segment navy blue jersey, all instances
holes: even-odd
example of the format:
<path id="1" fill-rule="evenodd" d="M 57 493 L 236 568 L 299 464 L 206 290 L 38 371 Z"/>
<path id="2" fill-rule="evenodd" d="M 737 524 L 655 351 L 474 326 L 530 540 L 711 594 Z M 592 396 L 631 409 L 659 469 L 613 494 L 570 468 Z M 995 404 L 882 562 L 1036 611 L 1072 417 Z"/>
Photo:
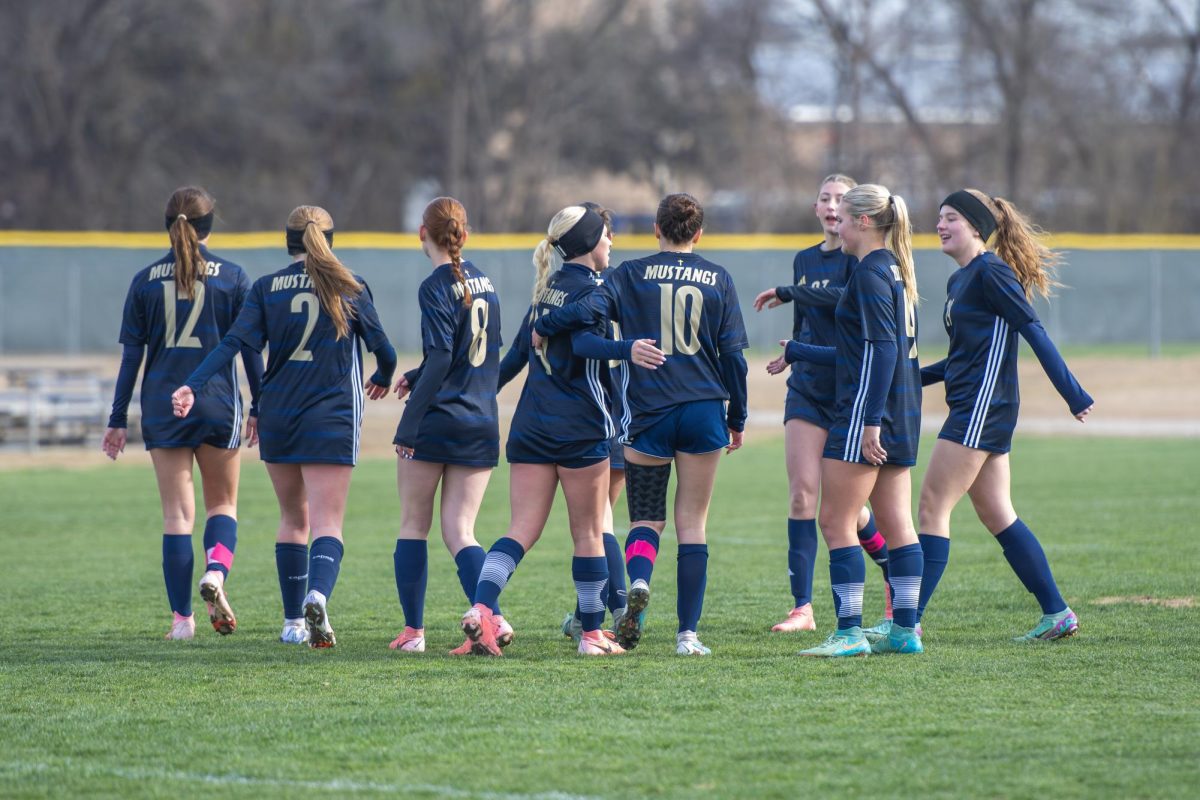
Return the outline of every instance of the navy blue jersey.
<path id="1" fill-rule="evenodd" d="M 866 463 L 861 454 L 861 437 L 864 424 L 881 425 L 880 442 L 888 454 L 887 464 L 909 466 L 915 464 L 920 431 L 921 381 L 916 345 L 917 335 L 916 309 L 908 303 L 896 259 L 890 251 L 880 249 L 869 254 L 852 269 L 842 297 L 835 310 L 836 332 L 836 417 L 826 445 L 824 456 L 850 462 Z M 889 374 L 880 375 L 872 370 L 876 347 L 873 343 L 894 347 L 895 365 Z M 882 400 L 878 420 L 871 408 L 870 398 Z"/>
<path id="2" fill-rule="evenodd" d="M 530 349 L 525 383 L 513 418 L 509 441 L 510 461 L 518 451 L 524 460 L 541 459 L 555 463 L 573 462 L 597 451 L 596 443 L 603 443 L 602 452 L 607 457 L 607 442 L 617 431 L 611 416 L 606 362 L 574 355 L 571 339 L 589 333 L 605 338 L 610 329 L 607 319 L 601 318 L 580 329 L 551 336 L 544 343 L 541 353 Z M 567 263 L 552 275 L 530 310 L 530 317 L 539 317 L 574 302 L 584 300 L 599 289 L 595 273 L 583 264 Z"/>
<path id="3" fill-rule="evenodd" d="M 794 303 L 793 339 L 817 346 L 835 346 L 835 329 L 834 310 L 856 259 L 839 248 L 825 252 L 819 244 L 796 253 L 793 263 L 793 285 L 779 297 Z M 803 360 L 793 362 L 787 383 L 790 390 L 801 393 L 814 404 L 825 406 L 832 410 L 836 394 L 835 376 L 833 367 Z"/>
<path id="4" fill-rule="evenodd" d="M 627 433 L 630 423 L 630 412 L 625 398 L 628 390 L 631 365 L 626 360 L 614 359 L 607 362 L 607 383 L 610 402 L 610 415 L 616 425 L 617 433 L 613 438 L 612 455 L 614 468 L 622 468 L 624 463 L 622 440 Z M 618 341 L 623 338 L 619 322 L 610 319 L 608 337 Z M 603 271 L 597 280 L 601 285 L 615 269 L 610 268 Z"/>
<path id="5" fill-rule="evenodd" d="M 270 342 L 270 352 L 261 390 L 259 428 L 261 455 L 267 462 L 355 464 L 358 455 L 364 397 L 360 342 L 371 352 L 389 344 L 373 303 L 372 293 L 362 278 L 355 276 L 364 289 L 351 302 L 350 335 L 337 340 L 333 322 L 324 310 L 301 260 L 256 281 L 229 335 L 243 345 L 260 351 Z"/>
<path id="6" fill-rule="evenodd" d="M 187 419 L 174 417 L 170 396 L 219 343 L 236 319 L 250 290 L 250 281 L 241 267 L 209 252 L 203 245 L 200 250 L 206 262 L 203 279 L 196 280 L 191 301 L 178 293 L 175 280 L 175 257 L 172 251 L 136 274 L 127 293 L 119 341 L 126 346 L 146 346 L 146 358 L 141 390 L 142 430 L 147 448 L 197 446 L 204 443 L 230 448 L 238 446 L 242 409 L 235 362 L 228 364 L 196 398 L 196 405 Z"/>
<path id="7" fill-rule="evenodd" d="M 491 280 L 469 261 L 462 261 L 460 269 L 473 298 L 469 306 L 463 305 L 464 286 L 455 278 L 451 264 L 440 265 L 420 285 L 418 296 L 421 313 L 423 360 L 412 398 L 406 405 L 394 442 L 414 448 L 414 459 L 473 466 L 496 466 L 499 454 L 499 441 L 497 400 L 501 338 L 501 321 L 499 300 Z M 440 379 L 425 369 L 434 351 L 449 353 L 448 365 Z M 427 380 L 438 381 L 431 395 L 420 383 Z M 422 403 L 417 390 L 429 400 Z"/>
<path id="8" fill-rule="evenodd" d="M 723 378 L 720 357 L 746 349 L 748 342 L 734 283 L 726 270 L 695 253 L 665 252 L 622 263 L 607 276 L 602 289 L 607 295 L 624 339 L 653 339 L 666 356 L 666 362 L 654 370 L 630 369 L 626 399 L 631 419 L 629 435 L 634 436 L 681 403 L 711 399 L 730 400 Z"/>

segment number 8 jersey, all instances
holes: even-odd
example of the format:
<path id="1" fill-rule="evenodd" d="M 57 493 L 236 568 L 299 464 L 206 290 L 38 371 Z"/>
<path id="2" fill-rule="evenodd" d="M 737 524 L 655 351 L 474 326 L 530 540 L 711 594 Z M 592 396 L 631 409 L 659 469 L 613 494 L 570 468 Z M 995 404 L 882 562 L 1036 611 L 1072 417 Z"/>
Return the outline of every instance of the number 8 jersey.
<path id="1" fill-rule="evenodd" d="M 723 380 L 719 356 L 747 349 L 748 341 L 734 283 L 726 270 L 694 253 L 662 252 L 649 257 L 624 262 L 607 275 L 601 290 L 610 296 L 624 339 L 653 339 L 666 356 L 666 362 L 655 370 L 631 369 L 626 399 L 631 418 L 628 434 L 630 439 L 684 402 L 731 399 Z"/>
<path id="2" fill-rule="evenodd" d="M 259 401 L 259 430 L 262 459 L 272 463 L 329 463 L 354 465 L 358 455 L 364 397 L 360 340 L 372 353 L 387 343 L 368 285 L 356 275 L 364 290 L 351 302 L 350 333 L 338 341 L 333 323 L 322 306 L 301 260 L 279 271 L 256 280 L 229 335 L 245 346 L 261 351 L 269 341 L 270 349 Z"/>
<path id="3" fill-rule="evenodd" d="M 204 443 L 223 448 L 238 447 L 242 408 L 235 362 L 214 376 L 206 391 L 196 398 L 196 406 L 187 420 L 174 417 L 170 395 L 218 344 L 233 324 L 250 290 L 250 280 L 238 265 L 222 260 L 203 247 L 199 250 L 206 263 L 205 276 L 195 282 L 192 301 L 178 295 L 175 279 L 175 256 L 170 252 L 157 262 L 137 272 L 127 294 L 119 342 L 124 345 L 148 347 L 141 391 L 142 431 L 147 448 L 168 447 L 195 447 Z"/>

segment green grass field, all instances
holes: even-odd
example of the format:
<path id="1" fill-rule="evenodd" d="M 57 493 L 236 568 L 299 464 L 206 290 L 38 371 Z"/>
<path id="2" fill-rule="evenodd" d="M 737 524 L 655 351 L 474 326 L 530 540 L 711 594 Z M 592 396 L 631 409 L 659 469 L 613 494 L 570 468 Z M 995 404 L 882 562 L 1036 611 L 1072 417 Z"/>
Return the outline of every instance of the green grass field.
<path id="1" fill-rule="evenodd" d="M 832 621 L 824 550 L 818 563 L 816 594 L 820 634 L 784 637 L 767 630 L 790 606 L 784 560 L 786 493 L 781 441 L 751 446 L 724 461 L 710 523 L 710 577 L 701 637 L 714 651 L 707 660 L 674 657 L 674 542 L 666 536 L 644 643 L 624 659 L 583 660 L 557 629 L 573 600 L 564 512 L 558 506 L 546 536 L 515 575 L 501 601 L 518 634 L 505 659 L 454 659 L 443 654 L 462 640 L 455 622 L 466 606 L 444 547 L 433 541 L 426 624 L 430 653 L 399 656 L 385 646 L 402 625 L 393 582 L 391 552 L 398 512 L 392 461 L 363 463 L 356 471 L 347 523 L 347 554 L 330 609 L 340 646 L 331 652 L 278 645 L 280 608 L 272 554 L 277 506 L 256 455 L 246 460 L 241 501 L 241 541 L 229 591 L 241 623 L 235 636 L 220 638 L 205 625 L 193 642 L 163 642 L 169 619 L 161 578 L 158 501 L 149 467 L 119 464 L 91 471 L 0 472 L 0 518 L 6 579 L 0 593 L 0 797 L 149 796 L 275 797 L 299 794 L 473 798 L 906 796 L 1065 797 L 1180 797 L 1193 793 L 1200 777 L 1200 608 L 1134 603 L 1132 597 L 1196 598 L 1199 455 L 1194 441 L 1024 438 L 1014 448 L 1014 492 L 1021 515 L 1040 536 L 1065 595 L 1082 620 L 1080 635 L 1060 643 L 1019 645 L 1009 640 L 1036 622 L 1039 612 L 965 502 L 958 510 L 950 566 L 925 621 L 927 654 L 824 662 L 794 657 L 829 631 Z M 508 476 L 503 468 L 493 478 L 477 533 L 485 547 L 505 530 Z M 883 608 L 879 577 L 869 562 L 868 618 Z"/>

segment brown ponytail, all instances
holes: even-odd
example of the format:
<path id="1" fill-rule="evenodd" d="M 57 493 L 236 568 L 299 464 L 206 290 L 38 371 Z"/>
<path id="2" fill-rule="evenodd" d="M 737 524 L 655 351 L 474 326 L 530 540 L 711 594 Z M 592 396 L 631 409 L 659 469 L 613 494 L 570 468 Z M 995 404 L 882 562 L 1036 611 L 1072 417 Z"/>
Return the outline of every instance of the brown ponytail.
<path id="1" fill-rule="evenodd" d="M 305 269 L 323 309 L 330 317 L 339 340 L 349 335 L 349 320 L 353 318 L 355 311 L 346 297 L 355 298 L 362 292 L 362 286 L 333 253 L 324 233 L 333 229 L 333 219 L 324 209 L 313 206 L 299 206 L 289 216 L 286 227 L 292 230 L 303 230 L 303 242 L 305 250 Z"/>
<path id="2" fill-rule="evenodd" d="M 451 260 L 452 272 L 463 291 L 463 306 L 470 307 L 473 299 L 462 270 L 462 249 L 467 237 L 467 218 L 464 206 L 452 197 L 438 197 L 428 204 L 423 214 L 422 222 L 432 243 L 447 252 Z"/>
<path id="3" fill-rule="evenodd" d="M 1044 243 L 1045 233 L 1041 228 L 1030 221 L 1011 203 L 1003 198 L 993 198 L 978 190 L 968 189 L 967 191 L 986 205 L 996 220 L 997 228 L 994 238 L 996 254 L 1012 268 L 1028 299 L 1032 299 L 1035 292 L 1046 299 L 1052 294 L 1052 290 L 1060 285 L 1055 278 L 1056 272 L 1062 261 L 1062 255 L 1052 250 Z"/>
<path id="4" fill-rule="evenodd" d="M 176 293 L 190 300 L 195 300 L 195 284 L 197 280 L 203 281 L 206 273 L 206 262 L 200 251 L 199 238 L 195 229 L 187 220 L 206 216 L 212 212 L 215 204 L 211 196 L 201 188 L 188 186 L 177 189 L 168 200 L 165 211 L 166 218 L 173 220 L 168 229 L 171 247 L 175 260 L 175 271 Z"/>

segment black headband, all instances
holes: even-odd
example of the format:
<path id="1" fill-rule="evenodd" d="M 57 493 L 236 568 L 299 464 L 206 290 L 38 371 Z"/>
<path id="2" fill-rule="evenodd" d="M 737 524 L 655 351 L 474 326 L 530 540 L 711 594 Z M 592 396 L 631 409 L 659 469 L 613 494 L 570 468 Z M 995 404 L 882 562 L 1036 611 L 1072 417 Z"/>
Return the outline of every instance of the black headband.
<path id="1" fill-rule="evenodd" d="M 179 216 L 185 216 L 186 221 L 193 227 L 199 239 L 205 238 L 211 231 L 215 214 L 211 211 L 203 216 L 195 218 L 187 218 L 185 215 L 165 216 L 165 228 L 169 231 Z"/>
<path id="2" fill-rule="evenodd" d="M 604 233 L 605 227 L 604 221 L 595 211 L 585 208 L 584 214 L 568 231 L 551 244 L 565 262 L 591 252 L 596 247 Z"/>
<path id="3" fill-rule="evenodd" d="M 304 228 L 299 229 L 285 228 L 287 247 L 289 255 L 293 255 L 306 252 L 303 240 L 308 225 L 306 224 Z M 332 228 L 330 230 L 322 231 L 329 246 L 332 248 L 334 232 Z"/>
<path id="4" fill-rule="evenodd" d="M 943 206 L 948 206 L 960 212 L 979 234 L 985 244 L 997 228 L 997 222 L 994 216 L 984 203 L 974 195 L 965 190 L 958 190 L 949 195 L 942 203 Z"/>

